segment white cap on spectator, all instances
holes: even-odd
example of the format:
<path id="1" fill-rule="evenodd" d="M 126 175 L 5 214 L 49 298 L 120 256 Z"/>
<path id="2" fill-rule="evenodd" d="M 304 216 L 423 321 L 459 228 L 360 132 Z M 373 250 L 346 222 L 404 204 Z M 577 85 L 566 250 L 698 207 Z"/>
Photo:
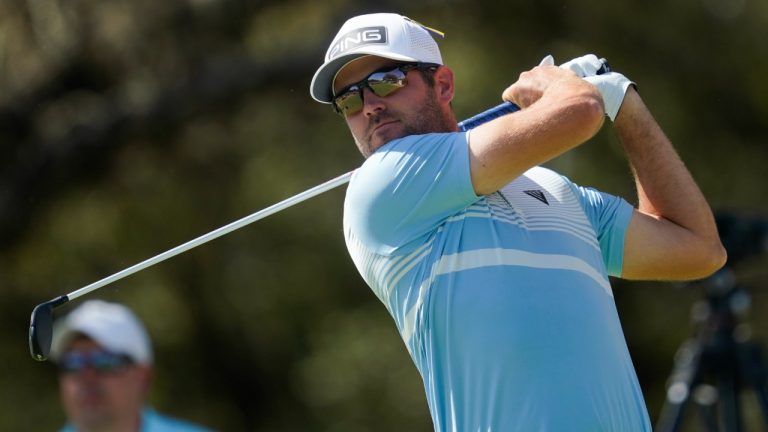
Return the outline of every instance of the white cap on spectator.
<path id="1" fill-rule="evenodd" d="M 120 304 L 97 300 L 88 300 L 64 317 L 58 320 L 54 326 L 51 350 L 51 358 L 56 362 L 64 352 L 71 341 L 78 335 L 83 335 L 93 340 L 107 350 L 114 353 L 128 355 L 135 363 L 146 364 L 152 364 L 153 356 L 151 344 L 148 334 L 138 317 L 128 308 Z"/>

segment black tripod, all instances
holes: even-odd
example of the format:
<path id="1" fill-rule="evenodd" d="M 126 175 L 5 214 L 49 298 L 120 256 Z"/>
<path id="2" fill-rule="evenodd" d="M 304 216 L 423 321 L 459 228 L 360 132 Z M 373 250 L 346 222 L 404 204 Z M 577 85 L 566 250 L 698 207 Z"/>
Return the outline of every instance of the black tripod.
<path id="1" fill-rule="evenodd" d="M 749 338 L 749 326 L 742 319 L 751 302 L 749 292 L 737 282 L 735 273 L 729 265 L 709 278 L 702 281 L 707 297 L 694 305 L 692 313 L 697 329 L 697 334 L 681 346 L 676 355 L 675 365 L 668 382 L 666 402 L 661 412 L 655 432 L 679 431 L 686 417 L 686 409 L 693 403 L 697 409 L 701 425 L 696 431 L 741 432 L 744 427 L 741 402 L 742 390 L 750 389 L 754 391 L 762 414 L 763 426 L 759 430 L 768 431 L 768 370 L 763 360 L 760 347 Z M 718 227 L 729 255 L 730 264 L 750 254 L 762 251 L 768 231 L 763 224 L 747 224 L 730 216 L 718 217 Z M 738 249 L 746 242 L 755 242 L 755 247 Z"/>

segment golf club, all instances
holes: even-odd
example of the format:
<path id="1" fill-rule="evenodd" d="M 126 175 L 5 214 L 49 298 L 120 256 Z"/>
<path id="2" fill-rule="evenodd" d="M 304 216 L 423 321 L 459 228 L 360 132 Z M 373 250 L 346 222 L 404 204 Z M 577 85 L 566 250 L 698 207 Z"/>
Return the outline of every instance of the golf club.
<path id="1" fill-rule="evenodd" d="M 29 331 L 29 349 L 34 360 L 45 361 L 49 354 L 52 341 L 53 309 L 111 283 L 224 235 L 273 214 L 320 194 L 335 188 L 349 181 L 354 171 L 344 174 L 229 224 L 180 245 L 70 293 L 40 304 L 35 307 L 31 315 Z M 505 102 L 459 123 L 460 130 L 465 131 L 491 120 L 519 109 L 515 104 Z"/>
<path id="2" fill-rule="evenodd" d="M 224 235 L 270 215 L 276 213 L 348 182 L 355 171 L 351 171 L 252 214 L 185 243 L 77 290 L 65 295 L 60 296 L 36 306 L 31 314 L 29 332 L 29 346 L 31 355 L 35 360 L 42 361 L 46 360 L 50 351 L 52 339 L 53 309 L 83 295 L 144 269 Z M 457 125 L 461 131 L 466 131 L 503 115 L 518 111 L 519 107 L 509 102 L 504 102 L 461 122 Z M 598 70 L 597 74 L 609 73 L 611 69 L 606 59 L 601 58 L 602 67 Z"/>

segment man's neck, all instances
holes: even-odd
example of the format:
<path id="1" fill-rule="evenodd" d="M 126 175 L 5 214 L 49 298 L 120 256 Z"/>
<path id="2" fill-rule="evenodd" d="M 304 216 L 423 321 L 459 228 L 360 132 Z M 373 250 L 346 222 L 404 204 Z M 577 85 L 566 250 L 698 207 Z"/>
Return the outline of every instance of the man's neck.
<path id="1" fill-rule="evenodd" d="M 93 421 L 77 425 L 75 430 L 78 432 L 140 432 L 142 424 L 142 412 L 139 412 L 138 415 L 127 416 L 120 418 L 100 419 L 100 421 Z"/>

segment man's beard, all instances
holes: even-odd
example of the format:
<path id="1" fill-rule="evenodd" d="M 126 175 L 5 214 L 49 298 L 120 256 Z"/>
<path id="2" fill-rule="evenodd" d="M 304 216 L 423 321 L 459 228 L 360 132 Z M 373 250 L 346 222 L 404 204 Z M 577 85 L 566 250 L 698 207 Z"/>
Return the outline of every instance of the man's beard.
<path id="1" fill-rule="evenodd" d="M 423 102 L 421 104 L 417 114 L 406 114 L 388 109 L 369 118 L 364 138 L 360 139 L 355 138 L 357 145 L 364 157 L 368 158 L 377 149 L 389 142 L 396 139 L 411 135 L 418 135 L 437 132 L 446 132 L 454 130 L 455 126 L 451 120 L 444 115 L 437 101 L 433 88 L 429 88 Z M 393 137 L 387 137 L 386 141 L 374 147 L 374 131 L 377 126 L 392 121 L 397 121 L 402 130 Z"/>

